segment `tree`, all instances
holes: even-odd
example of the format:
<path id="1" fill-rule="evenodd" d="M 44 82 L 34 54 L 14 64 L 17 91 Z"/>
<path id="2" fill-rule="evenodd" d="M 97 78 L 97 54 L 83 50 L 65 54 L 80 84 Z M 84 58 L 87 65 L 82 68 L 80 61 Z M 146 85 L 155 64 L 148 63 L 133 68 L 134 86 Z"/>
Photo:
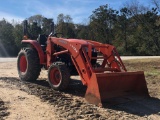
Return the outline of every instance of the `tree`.
<path id="1" fill-rule="evenodd" d="M 70 15 L 59 14 L 57 18 L 56 32 L 59 33 L 61 33 L 65 36 L 63 37 L 70 38 L 75 38 L 75 31 L 74 33 L 75 29 L 74 31 L 75 27 L 74 24 L 72 22 L 72 17 L 71 19 Z"/>
<path id="2" fill-rule="evenodd" d="M 32 16 L 27 19 L 29 24 L 28 23 L 28 27 L 30 35 L 30 36 L 32 39 L 36 39 L 39 33 L 40 34 L 44 34 L 49 35 L 51 31 L 51 26 L 50 26 L 53 21 L 53 19 L 51 18 L 47 18 L 41 15 L 36 15 Z"/>
<path id="3" fill-rule="evenodd" d="M 49 35 L 51 31 L 51 24 L 53 21 L 53 19 L 52 18 L 48 19 L 50 18 L 43 18 L 42 29 L 42 34 L 44 34 Z"/>
<path id="4" fill-rule="evenodd" d="M 41 25 L 42 27 L 44 17 L 43 16 L 38 14 L 39 15 L 35 15 L 28 18 L 28 23 L 30 24 L 35 23 L 38 24 L 36 25 L 40 27 Z"/>
<path id="5" fill-rule="evenodd" d="M 153 3 L 160 13 L 160 1 L 158 0 L 152 0 L 153 2 Z"/>
<path id="6" fill-rule="evenodd" d="M 77 24 L 76 27 L 75 31 L 76 33 L 76 37 L 79 39 L 91 39 L 90 36 L 89 31 L 89 27 L 90 26 L 86 25 Z"/>
<path id="7" fill-rule="evenodd" d="M 130 10 L 129 10 L 125 7 L 121 9 L 120 12 L 120 16 L 118 22 L 119 22 L 121 26 L 122 34 L 124 37 L 125 45 L 125 49 L 127 53 L 128 44 L 127 43 L 127 33 L 129 21 L 128 19 L 129 19 L 131 13 Z"/>
<path id="8" fill-rule="evenodd" d="M 21 46 L 21 41 L 23 38 L 23 28 L 22 24 L 19 24 L 15 25 L 15 26 L 13 30 L 13 35 L 15 43 L 18 49 L 20 50 Z"/>
<path id="9" fill-rule="evenodd" d="M 91 31 L 92 33 L 90 34 L 94 35 L 94 36 L 93 40 L 94 39 L 101 42 L 106 43 L 111 43 L 111 39 L 113 39 L 112 29 L 116 20 L 117 15 L 118 13 L 117 11 L 110 8 L 109 9 L 107 4 L 102 6 L 101 6 L 93 11 L 92 15 L 90 17 L 90 25 Z"/>
<path id="10" fill-rule="evenodd" d="M 28 25 L 29 38 L 35 40 L 36 40 L 39 34 L 41 34 L 41 30 L 42 31 L 40 26 L 37 26 L 39 25 L 35 22 L 33 22 L 33 23 Z"/>
<path id="11" fill-rule="evenodd" d="M 17 51 L 17 49 L 14 39 L 13 35 L 13 31 L 14 27 L 13 28 L 12 24 L 9 23 L 4 19 L 0 21 L 0 56 L 12 56 L 16 55 Z"/>

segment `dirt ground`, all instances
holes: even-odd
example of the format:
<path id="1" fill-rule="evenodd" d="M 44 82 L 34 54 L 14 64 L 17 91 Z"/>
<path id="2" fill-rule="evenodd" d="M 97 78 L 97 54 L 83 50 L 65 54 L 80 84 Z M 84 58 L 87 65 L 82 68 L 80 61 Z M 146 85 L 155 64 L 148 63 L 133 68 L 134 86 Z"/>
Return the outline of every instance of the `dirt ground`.
<path id="1" fill-rule="evenodd" d="M 0 94 L 1 102 L 3 99 L 4 105 L 6 105 L 5 109 L 3 108 L 6 112 L 6 108 L 7 110 L 6 114 L 4 111 L 4 116 L 1 111 L 1 113 L 4 119 L 9 120 L 41 120 L 45 119 L 43 120 L 49 119 L 47 120 L 52 120 L 56 118 L 54 112 L 54 107 L 51 105 L 46 104 L 48 103 L 42 102 L 41 102 L 40 98 L 37 97 L 33 95 L 30 95 L 26 92 L 17 89 L 17 86 L 8 84 L 4 80 L 0 80 Z M 8 62 L 4 63 L 0 63 L 0 76 L 1 78 L 5 77 L 7 78 L 16 77 L 14 78 L 18 77 L 18 74 L 16 68 L 16 62 Z"/>
<path id="2" fill-rule="evenodd" d="M 145 74 L 149 91 L 151 98 L 145 98 L 137 99 L 133 101 L 128 101 L 124 103 L 116 105 L 107 105 L 102 108 L 92 105 L 87 103 L 83 97 L 86 89 L 79 81 L 75 80 L 80 78 L 76 77 L 72 77 L 73 81 L 69 86 L 69 88 L 64 92 L 53 91 L 48 84 L 47 80 L 47 72 L 43 70 L 38 80 L 32 83 L 27 82 L 23 82 L 19 80 L 16 67 L 16 62 L 0 62 L 0 119 L 11 120 L 44 120 L 80 120 L 84 119 L 89 120 L 102 120 L 111 119 L 126 120 L 130 119 L 149 120 L 159 120 L 160 118 L 160 75 L 160 62 L 156 61 L 150 64 L 150 61 L 140 62 L 133 61 L 131 62 L 125 62 L 125 66 L 129 66 L 129 70 L 142 70 L 146 71 Z M 152 71 L 146 70 L 146 67 L 140 67 L 147 65 L 150 70 L 150 66 Z"/>

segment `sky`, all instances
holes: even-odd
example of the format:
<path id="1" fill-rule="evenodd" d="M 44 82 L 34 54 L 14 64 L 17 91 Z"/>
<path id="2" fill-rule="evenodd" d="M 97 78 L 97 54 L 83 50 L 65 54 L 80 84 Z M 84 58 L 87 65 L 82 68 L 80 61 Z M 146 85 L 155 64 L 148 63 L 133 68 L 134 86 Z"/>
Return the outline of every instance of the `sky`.
<path id="1" fill-rule="evenodd" d="M 73 20 L 74 23 L 85 23 L 88 19 L 92 12 L 93 11 L 101 5 L 103 5 L 107 4 L 113 9 L 119 10 L 119 9 L 123 7 L 124 3 L 131 0 L 1 0 L 0 5 L 0 19 L 1 21 L 4 17 L 7 21 L 11 22 L 14 18 L 15 21 L 22 21 L 27 18 L 34 15 L 39 14 L 45 17 L 49 18 L 53 18 L 55 23 L 58 15 L 62 13 L 65 15 L 70 15 Z M 136 0 L 143 4 L 147 6 L 150 6 L 152 0 Z"/>

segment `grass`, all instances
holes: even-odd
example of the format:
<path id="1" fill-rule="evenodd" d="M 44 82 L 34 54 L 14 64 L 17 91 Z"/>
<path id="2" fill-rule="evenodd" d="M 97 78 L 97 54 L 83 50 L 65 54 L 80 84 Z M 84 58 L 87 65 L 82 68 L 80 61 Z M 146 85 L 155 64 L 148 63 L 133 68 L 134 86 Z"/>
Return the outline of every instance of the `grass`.
<path id="1" fill-rule="evenodd" d="M 160 59 L 137 59 L 135 60 L 127 60 L 123 61 L 128 71 L 144 71 L 145 75 L 150 76 L 156 76 L 156 77 L 160 76 Z"/>
<path id="2" fill-rule="evenodd" d="M 146 80 L 149 86 L 155 84 L 160 85 L 160 59 L 139 59 L 133 60 L 133 59 L 131 60 L 127 60 L 123 61 L 128 71 L 144 71 L 145 77 Z"/>
<path id="3" fill-rule="evenodd" d="M 125 60 L 123 61 L 128 71 L 144 71 L 145 77 L 147 84 L 147 85 L 150 95 L 155 97 L 160 98 L 160 86 L 159 88 L 160 84 L 160 59 L 139 59 L 133 60 L 133 59 L 131 60 Z"/>

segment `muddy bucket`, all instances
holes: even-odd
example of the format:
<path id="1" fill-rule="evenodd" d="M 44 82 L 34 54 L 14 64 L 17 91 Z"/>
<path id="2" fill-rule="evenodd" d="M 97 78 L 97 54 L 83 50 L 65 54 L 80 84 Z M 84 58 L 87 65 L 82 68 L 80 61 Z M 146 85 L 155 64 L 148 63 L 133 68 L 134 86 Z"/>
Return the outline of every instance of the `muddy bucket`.
<path id="1" fill-rule="evenodd" d="M 104 103 L 110 99 L 114 98 L 118 98 L 118 97 L 135 95 L 142 96 L 149 96 L 147 87 L 144 75 L 144 72 L 140 71 L 138 72 L 127 72 L 101 73 L 93 73 L 89 83 L 87 89 L 85 96 L 86 99 L 89 103 L 94 104 L 99 106 L 103 106 L 103 102 Z"/>

